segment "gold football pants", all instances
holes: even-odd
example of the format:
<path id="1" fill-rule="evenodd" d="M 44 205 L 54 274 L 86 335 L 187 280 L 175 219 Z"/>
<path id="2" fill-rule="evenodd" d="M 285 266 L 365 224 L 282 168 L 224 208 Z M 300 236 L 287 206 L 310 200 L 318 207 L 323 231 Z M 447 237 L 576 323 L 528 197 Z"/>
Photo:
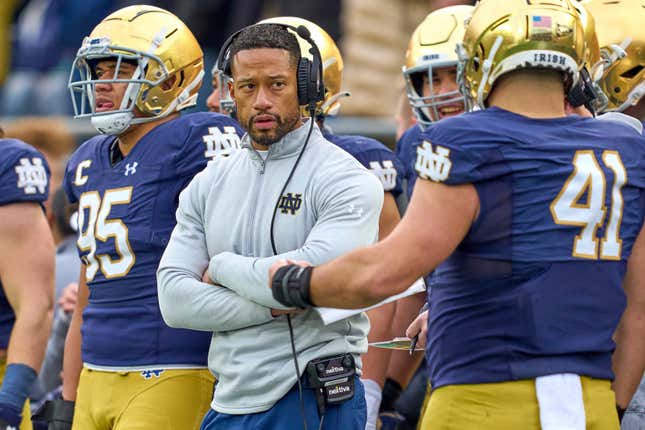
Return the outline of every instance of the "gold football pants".
<path id="1" fill-rule="evenodd" d="M 115 372 L 99 371 L 82 368 L 77 395 L 72 430 L 198 430 L 204 416 L 209 409 L 214 387 L 214 378 L 207 369 L 174 369 L 159 371 L 147 371 Z"/>
<path id="2" fill-rule="evenodd" d="M 420 430 L 541 430 L 538 404 L 534 379 L 499 383 L 454 385 L 444 386 L 433 391 L 422 419 Z M 581 377 L 582 390 L 587 430 L 619 430 L 619 424 L 615 404 L 615 397 L 610 385 L 610 381 Z"/>

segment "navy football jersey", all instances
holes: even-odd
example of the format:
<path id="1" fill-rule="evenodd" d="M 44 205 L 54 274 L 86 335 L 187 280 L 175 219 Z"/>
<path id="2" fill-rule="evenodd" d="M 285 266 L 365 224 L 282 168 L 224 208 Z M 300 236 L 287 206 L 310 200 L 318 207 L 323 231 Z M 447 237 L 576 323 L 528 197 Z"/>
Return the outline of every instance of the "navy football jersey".
<path id="1" fill-rule="evenodd" d="M 403 185 L 408 201 L 411 197 L 413 188 L 417 177 L 417 173 L 414 167 L 416 160 L 417 154 L 416 150 L 422 141 L 422 137 L 423 130 L 419 124 L 415 124 L 408 129 L 400 138 L 396 145 L 396 154 L 403 166 Z"/>
<path id="2" fill-rule="evenodd" d="M 79 235 L 77 243 L 79 254 L 86 267 L 86 277 L 90 293 L 89 302 L 83 313 L 82 341 L 82 357 L 84 362 L 99 367 L 133 368 L 159 365 L 206 366 L 210 333 L 169 328 L 161 317 L 157 296 L 156 269 L 174 226 L 179 193 L 212 157 L 226 156 L 238 148 L 242 131 L 237 122 L 224 115 L 212 113 L 194 113 L 160 124 L 141 138 L 128 155 L 114 165 L 110 161 L 110 147 L 117 138 L 103 135 L 88 140 L 74 153 L 66 168 L 64 186 L 70 200 L 79 204 Z"/>
<path id="3" fill-rule="evenodd" d="M 403 166 L 393 152 L 382 143 L 367 137 L 356 135 L 336 135 L 325 129 L 323 133 L 325 138 L 350 154 L 365 167 L 379 178 L 384 188 L 384 192 L 390 192 L 396 199 L 403 191 L 401 182 Z"/>
<path id="4" fill-rule="evenodd" d="M 645 209 L 645 143 L 643 137 L 631 128 L 617 123 L 576 116 L 550 119 L 531 119 L 496 107 L 443 120 L 426 131 L 418 151 L 416 167 L 420 177 L 448 184 L 473 184 L 479 196 L 480 212 L 465 238 L 452 255 L 435 270 L 431 287 L 427 357 L 434 388 L 449 384 L 498 382 L 523 379 L 557 373 L 574 373 L 602 379 L 612 379 L 611 356 L 615 346 L 611 338 L 626 304 L 622 283 L 633 244 L 642 226 Z"/>
<path id="5" fill-rule="evenodd" d="M 50 169 L 43 155 L 33 147 L 21 141 L 14 139 L 0 139 L 0 206 L 18 202 L 35 202 L 42 205 L 48 198 Z M 4 290 L 0 283 L 0 349 L 7 349 L 10 335 L 15 319 L 14 313 L 5 295 Z"/>

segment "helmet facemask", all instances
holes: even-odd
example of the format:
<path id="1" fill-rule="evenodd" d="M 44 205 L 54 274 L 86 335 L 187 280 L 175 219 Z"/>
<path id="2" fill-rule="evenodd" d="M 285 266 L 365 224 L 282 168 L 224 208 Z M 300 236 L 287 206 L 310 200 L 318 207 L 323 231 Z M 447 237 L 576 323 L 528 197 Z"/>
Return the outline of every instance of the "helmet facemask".
<path id="1" fill-rule="evenodd" d="M 426 126 L 441 119 L 442 115 L 441 109 L 449 106 L 458 104 L 462 106 L 462 110 L 466 112 L 466 100 L 458 89 L 441 94 L 437 94 L 435 90 L 433 77 L 436 70 L 440 69 L 457 68 L 458 64 L 453 60 L 447 59 L 445 60 L 436 60 L 423 63 L 418 66 L 407 69 L 403 72 L 405 80 L 407 95 L 414 114 L 417 120 L 422 126 Z M 424 83 L 427 78 L 428 96 L 424 96 Z"/>

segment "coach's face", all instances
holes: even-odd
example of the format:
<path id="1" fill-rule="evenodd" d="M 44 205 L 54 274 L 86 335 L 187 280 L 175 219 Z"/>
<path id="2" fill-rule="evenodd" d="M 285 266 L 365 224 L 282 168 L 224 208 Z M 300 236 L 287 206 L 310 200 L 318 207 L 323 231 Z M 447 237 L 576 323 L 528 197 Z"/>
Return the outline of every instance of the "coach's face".
<path id="1" fill-rule="evenodd" d="M 238 119 L 241 124 L 248 132 L 256 149 L 265 149 L 282 138 L 287 133 L 301 125 L 297 93 L 297 86 L 296 65 L 288 51 L 282 49 L 268 48 L 259 48 L 240 51 L 234 56 L 232 66 L 233 83 L 231 89 L 231 95 L 236 103 Z"/>

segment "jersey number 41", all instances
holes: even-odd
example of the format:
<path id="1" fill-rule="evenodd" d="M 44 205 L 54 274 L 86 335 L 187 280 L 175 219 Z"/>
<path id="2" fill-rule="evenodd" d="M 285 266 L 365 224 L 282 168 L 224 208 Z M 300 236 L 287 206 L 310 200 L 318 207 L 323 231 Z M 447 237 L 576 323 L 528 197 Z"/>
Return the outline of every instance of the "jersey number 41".
<path id="1" fill-rule="evenodd" d="M 602 163 L 613 172 L 614 182 L 611 188 L 611 205 L 608 209 L 605 205 L 607 186 L 607 182 L 604 174 L 593 151 L 589 150 L 580 150 L 575 153 L 573 160 L 574 171 L 567 180 L 558 195 L 550 206 L 552 216 L 556 224 L 582 227 L 581 233 L 574 238 L 572 255 L 576 257 L 590 259 L 621 260 L 622 242 L 619 235 L 623 212 L 624 202 L 621 190 L 627 180 L 627 173 L 618 151 L 606 150 L 602 152 Z M 600 247 L 596 231 L 605 224 L 604 236 L 600 241 Z M 586 194 L 586 201 L 582 201 Z"/>

